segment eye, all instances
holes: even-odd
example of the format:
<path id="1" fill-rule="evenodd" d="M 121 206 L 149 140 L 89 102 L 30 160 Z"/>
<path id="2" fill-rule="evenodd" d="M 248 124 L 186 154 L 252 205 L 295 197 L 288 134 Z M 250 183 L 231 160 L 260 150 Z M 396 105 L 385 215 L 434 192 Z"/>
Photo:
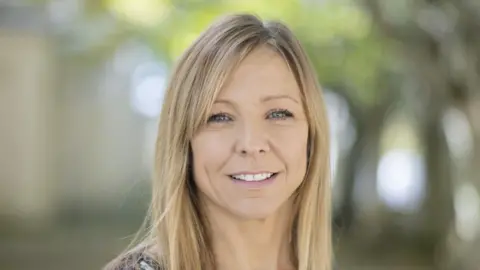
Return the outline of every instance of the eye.
<path id="1" fill-rule="evenodd" d="M 288 118 L 292 118 L 293 116 L 293 114 L 289 111 L 285 109 L 275 109 L 271 111 L 270 111 L 267 116 L 267 119 L 282 120 L 284 120 Z"/>
<path id="2" fill-rule="evenodd" d="M 208 118 L 207 123 L 217 123 L 228 122 L 232 120 L 232 119 L 228 114 L 224 113 L 217 113 L 212 115 Z"/>

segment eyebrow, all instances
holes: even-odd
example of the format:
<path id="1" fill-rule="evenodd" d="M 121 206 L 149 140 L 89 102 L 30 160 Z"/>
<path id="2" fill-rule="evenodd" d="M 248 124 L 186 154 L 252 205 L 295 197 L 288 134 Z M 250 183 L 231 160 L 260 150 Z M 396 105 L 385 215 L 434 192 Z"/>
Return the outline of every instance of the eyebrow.
<path id="1" fill-rule="evenodd" d="M 289 99 L 294 102 L 297 103 L 299 103 L 299 101 L 293 97 L 292 97 L 288 95 L 273 95 L 271 96 L 267 96 L 261 99 L 262 102 L 266 102 L 271 100 L 280 99 Z"/>
<path id="2" fill-rule="evenodd" d="M 214 101 L 214 104 L 221 103 L 222 103 L 233 106 L 233 103 L 231 101 L 224 99 L 218 99 Z"/>
<path id="3" fill-rule="evenodd" d="M 293 97 L 292 97 L 288 95 L 269 95 L 271 96 L 266 96 L 261 99 L 262 103 L 267 102 L 272 100 L 281 99 L 288 99 L 294 102 L 299 104 L 299 101 Z M 224 99 L 219 99 L 214 102 L 215 103 L 225 103 L 231 105 L 232 105 L 231 101 Z"/>

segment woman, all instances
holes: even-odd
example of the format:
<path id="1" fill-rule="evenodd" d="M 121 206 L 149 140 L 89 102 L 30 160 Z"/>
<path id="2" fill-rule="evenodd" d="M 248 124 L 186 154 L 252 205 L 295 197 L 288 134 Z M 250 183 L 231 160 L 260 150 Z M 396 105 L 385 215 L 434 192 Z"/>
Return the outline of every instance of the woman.
<path id="1" fill-rule="evenodd" d="M 151 207 L 149 212 L 150 230 L 144 242 L 112 262 L 106 269 L 226 270 L 273 269 L 291 270 L 331 270 L 329 162 L 329 135 L 324 102 L 315 74 L 299 42 L 285 25 L 277 22 L 263 22 L 253 15 L 240 14 L 223 17 L 208 28 L 180 58 L 168 86 L 159 124 Z"/>

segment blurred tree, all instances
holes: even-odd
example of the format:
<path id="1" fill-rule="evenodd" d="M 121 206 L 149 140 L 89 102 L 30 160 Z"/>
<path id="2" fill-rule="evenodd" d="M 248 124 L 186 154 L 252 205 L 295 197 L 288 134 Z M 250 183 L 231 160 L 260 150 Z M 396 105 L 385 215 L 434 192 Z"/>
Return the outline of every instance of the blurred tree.
<path id="1" fill-rule="evenodd" d="M 427 207 L 432 226 L 436 226 L 441 237 L 444 241 L 452 225 L 452 200 L 446 202 L 445 198 L 452 198 L 456 186 L 463 182 L 473 182 L 479 192 L 480 184 L 478 177 L 480 170 L 480 115 L 478 107 L 480 100 L 480 37 L 477 33 L 480 26 L 480 2 L 467 0 L 449 1 L 435 0 L 405 1 L 362 0 L 363 5 L 367 8 L 379 29 L 389 38 L 398 42 L 411 68 L 411 77 L 416 79 L 417 86 L 408 89 L 409 100 L 417 100 L 412 108 L 421 122 L 431 188 L 429 203 Z M 455 136 L 472 136 L 473 142 L 471 152 L 466 152 L 468 163 L 462 170 L 466 170 L 464 179 L 449 179 L 449 164 L 455 164 L 450 161 L 442 124 L 446 111 L 451 108 L 455 108 L 464 114 L 468 120 L 470 128 L 463 130 L 456 130 Z M 476 269 L 469 259 L 457 265 L 453 268 Z M 467 244 L 478 249 L 479 241 L 477 236 L 476 243 Z M 471 256 L 475 256 L 473 247 Z"/>

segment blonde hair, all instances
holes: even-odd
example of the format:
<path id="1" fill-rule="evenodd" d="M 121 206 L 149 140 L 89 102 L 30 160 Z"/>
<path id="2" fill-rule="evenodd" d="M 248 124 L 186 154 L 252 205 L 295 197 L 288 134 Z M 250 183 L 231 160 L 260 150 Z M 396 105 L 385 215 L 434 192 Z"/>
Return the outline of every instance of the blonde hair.
<path id="1" fill-rule="evenodd" d="M 191 162 L 190 141 L 206 121 L 213 102 L 230 74 L 249 53 L 261 46 L 268 46 L 282 56 L 292 71 L 301 89 L 303 101 L 309 124 L 309 147 L 307 172 L 304 180 L 296 194 L 295 220 L 292 229 L 292 252 L 298 270 L 330 270 L 332 257 L 331 242 L 329 136 L 326 112 L 321 90 L 314 71 L 303 48 L 290 30 L 280 22 L 264 22 L 254 15 L 246 14 L 236 14 L 223 17 L 212 24 L 184 53 L 177 62 L 167 89 L 161 114 L 156 145 L 156 152 L 152 199 L 149 211 L 150 227 L 146 237 L 136 250 L 149 250 L 166 270 L 206 270 L 215 269 L 215 260 L 205 219 L 198 206 L 199 204 L 189 167 Z"/>

